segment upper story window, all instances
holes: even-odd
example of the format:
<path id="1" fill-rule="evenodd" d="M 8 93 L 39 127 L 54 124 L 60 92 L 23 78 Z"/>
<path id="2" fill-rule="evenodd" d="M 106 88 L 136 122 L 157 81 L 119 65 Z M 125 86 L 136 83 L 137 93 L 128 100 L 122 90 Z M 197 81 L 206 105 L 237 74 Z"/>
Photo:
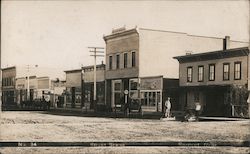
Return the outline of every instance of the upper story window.
<path id="1" fill-rule="evenodd" d="M 124 53 L 124 68 L 127 68 L 128 55 L 128 53 Z"/>
<path id="2" fill-rule="evenodd" d="M 230 66 L 229 63 L 224 63 L 223 66 L 223 80 L 229 80 L 229 76 L 230 72 L 229 74 L 230 70 Z"/>
<path id="3" fill-rule="evenodd" d="M 209 67 L 209 81 L 214 81 L 215 79 L 215 64 L 210 64 Z"/>
<path id="4" fill-rule="evenodd" d="M 132 67 L 135 67 L 136 65 L 136 53 L 134 52 L 132 52 Z"/>
<path id="5" fill-rule="evenodd" d="M 188 67 L 187 70 L 187 82 L 192 82 L 192 76 L 193 68 L 192 67 Z"/>
<path id="6" fill-rule="evenodd" d="M 119 69 L 120 67 L 120 55 L 116 55 L 116 69 Z"/>
<path id="7" fill-rule="evenodd" d="M 109 70 L 112 70 L 112 56 L 109 56 Z"/>
<path id="8" fill-rule="evenodd" d="M 234 65 L 234 79 L 236 80 L 240 80 L 241 78 L 241 62 L 235 62 Z"/>
<path id="9" fill-rule="evenodd" d="M 201 82 L 204 80 L 204 66 L 198 66 L 198 81 Z"/>

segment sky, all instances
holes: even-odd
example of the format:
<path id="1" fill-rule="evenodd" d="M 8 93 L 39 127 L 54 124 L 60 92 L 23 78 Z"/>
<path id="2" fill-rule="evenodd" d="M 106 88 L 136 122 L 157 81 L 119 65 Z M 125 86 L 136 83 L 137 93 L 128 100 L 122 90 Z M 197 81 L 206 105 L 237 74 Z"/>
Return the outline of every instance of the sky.
<path id="1" fill-rule="evenodd" d="M 76 69 L 86 65 L 94 65 L 94 60 L 90 55 L 88 47 L 92 46 L 105 47 L 103 36 L 111 34 L 112 29 L 126 26 L 127 29 L 138 27 L 171 31 L 184 32 L 189 34 L 206 36 L 221 37 L 229 35 L 232 40 L 249 41 L 249 0 L 235 1 L 107 1 L 72 1 L 66 0 L 48 1 L 37 1 L 29 0 L 15 1 L 2 1 L 1 10 L 1 46 L 2 56 L 1 58 L 2 68 L 9 66 L 30 65 L 37 65 L 41 67 L 47 67 L 56 68 L 62 70 Z M 99 64 L 105 58 L 98 58 Z"/>

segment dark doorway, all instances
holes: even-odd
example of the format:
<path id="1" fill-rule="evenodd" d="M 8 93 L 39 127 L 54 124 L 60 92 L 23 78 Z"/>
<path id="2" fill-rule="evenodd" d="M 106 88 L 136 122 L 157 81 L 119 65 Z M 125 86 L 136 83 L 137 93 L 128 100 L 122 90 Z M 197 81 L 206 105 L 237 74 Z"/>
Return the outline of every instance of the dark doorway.
<path id="1" fill-rule="evenodd" d="M 224 102 L 224 89 L 219 87 L 215 87 L 217 88 L 210 88 L 205 92 L 206 96 L 206 106 L 204 108 L 203 114 L 207 116 L 225 116 L 226 111 L 226 106 Z"/>

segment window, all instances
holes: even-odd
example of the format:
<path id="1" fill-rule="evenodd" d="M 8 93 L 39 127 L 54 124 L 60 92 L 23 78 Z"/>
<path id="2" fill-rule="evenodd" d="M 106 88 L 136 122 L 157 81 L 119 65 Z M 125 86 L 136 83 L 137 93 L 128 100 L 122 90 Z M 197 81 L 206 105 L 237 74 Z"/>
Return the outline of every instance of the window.
<path id="1" fill-rule="evenodd" d="M 236 80 L 240 80 L 241 78 L 241 62 L 235 62 L 234 65 L 234 79 Z"/>
<path id="2" fill-rule="evenodd" d="M 109 56 L 109 70 L 112 70 L 112 56 Z"/>
<path id="3" fill-rule="evenodd" d="M 135 67 L 136 63 L 136 53 L 134 52 L 132 52 L 132 67 Z"/>
<path id="4" fill-rule="evenodd" d="M 116 69 L 119 69 L 120 67 L 120 55 L 116 55 Z"/>
<path id="5" fill-rule="evenodd" d="M 138 80 L 130 80 L 130 90 L 137 90 Z"/>
<path id="6" fill-rule="evenodd" d="M 188 67 L 187 70 L 187 82 L 192 82 L 192 70 L 193 72 L 192 67 Z"/>
<path id="7" fill-rule="evenodd" d="M 201 82 L 203 81 L 204 77 L 204 66 L 198 66 L 198 81 Z"/>
<path id="8" fill-rule="evenodd" d="M 215 79 L 215 64 L 210 64 L 209 67 L 209 81 L 214 81 Z"/>
<path id="9" fill-rule="evenodd" d="M 229 80 L 229 75 L 230 67 L 229 63 L 224 63 L 223 66 L 223 80 Z"/>
<path id="10" fill-rule="evenodd" d="M 127 58 L 128 54 L 126 53 L 124 53 L 124 68 L 127 68 Z"/>
<path id="11" fill-rule="evenodd" d="M 116 91 L 120 91 L 121 89 L 121 83 L 120 82 L 116 82 L 115 84 L 114 82 L 114 90 Z"/>

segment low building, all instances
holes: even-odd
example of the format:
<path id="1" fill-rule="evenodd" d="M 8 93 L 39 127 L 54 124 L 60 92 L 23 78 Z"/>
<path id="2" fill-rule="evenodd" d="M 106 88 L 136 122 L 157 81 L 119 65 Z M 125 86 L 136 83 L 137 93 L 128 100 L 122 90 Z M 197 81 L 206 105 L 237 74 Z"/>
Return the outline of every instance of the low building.
<path id="1" fill-rule="evenodd" d="M 182 110 L 189 109 L 194 109 L 196 103 L 201 104 L 202 108 L 202 115 L 211 116 L 242 116 L 246 117 L 249 116 L 247 100 L 248 95 L 249 79 L 249 50 L 246 46 L 241 48 L 227 49 L 216 51 L 197 54 L 193 54 L 182 56 L 173 57 L 179 61 L 179 84 L 181 88 L 181 92 L 180 101 L 182 105 Z"/>
<path id="2" fill-rule="evenodd" d="M 22 66 L 15 66 L 4 68 L 2 70 L 2 95 L 3 109 L 12 108 L 16 108 L 24 101 L 33 101 L 33 100 L 42 98 L 43 94 L 44 91 L 48 100 L 50 98 L 51 86 L 51 78 L 48 76 L 44 77 L 40 77 L 44 75 L 49 75 L 54 76 L 61 73 L 55 73 L 58 72 L 54 69 L 39 67 L 37 65 L 33 67 L 29 66 L 24 67 Z M 54 70 L 54 74 L 52 73 Z"/>
<path id="3" fill-rule="evenodd" d="M 56 108 L 63 108 L 64 103 L 65 105 L 66 100 L 65 96 L 66 88 L 66 80 L 61 80 L 57 79 L 55 80 L 51 80 L 51 91 L 52 99 L 51 97 L 52 102 L 52 106 L 54 106 Z"/>
<path id="4" fill-rule="evenodd" d="M 82 82 L 83 78 L 82 74 L 82 69 L 77 69 L 73 70 L 70 70 L 64 71 L 66 74 L 66 102 L 65 107 L 68 108 L 80 108 L 82 107 L 82 103 L 81 99 L 82 95 Z"/>
<path id="5" fill-rule="evenodd" d="M 105 105 L 105 64 L 99 64 L 101 65 L 96 65 L 96 103 L 95 105 L 93 100 L 94 96 L 94 66 L 88 66 L 82 67 L 83 73 L 83 94 L 84 98 L 83 103 L 86 109 L 94 109 L 96 104 L 96 107 L 104 107 Z M 100 109 L 101 110 L 104 108 Z"/>
<path id="6" fill-rule="evenodd" d="M 65 71 L 66 75 L 66 93 L 67 97 L 66 106 L 68 108 L 78 108 L 80 109 L 84 107 L 87 110 L 94 109 L 94 105 L 95 105 L 93 100 L 94 96 L 94 67 L 93 65 L 91 66 L 86 66 L 79 69 Z M 104 77 L 105 71 L 105 64 L 99 64 L 101 65 L 96 65 L 96 83 L 97 87 L 96 92 L 97 99 L 96 101 L 97 105 L 105 105 L 105 81 Z"/>

